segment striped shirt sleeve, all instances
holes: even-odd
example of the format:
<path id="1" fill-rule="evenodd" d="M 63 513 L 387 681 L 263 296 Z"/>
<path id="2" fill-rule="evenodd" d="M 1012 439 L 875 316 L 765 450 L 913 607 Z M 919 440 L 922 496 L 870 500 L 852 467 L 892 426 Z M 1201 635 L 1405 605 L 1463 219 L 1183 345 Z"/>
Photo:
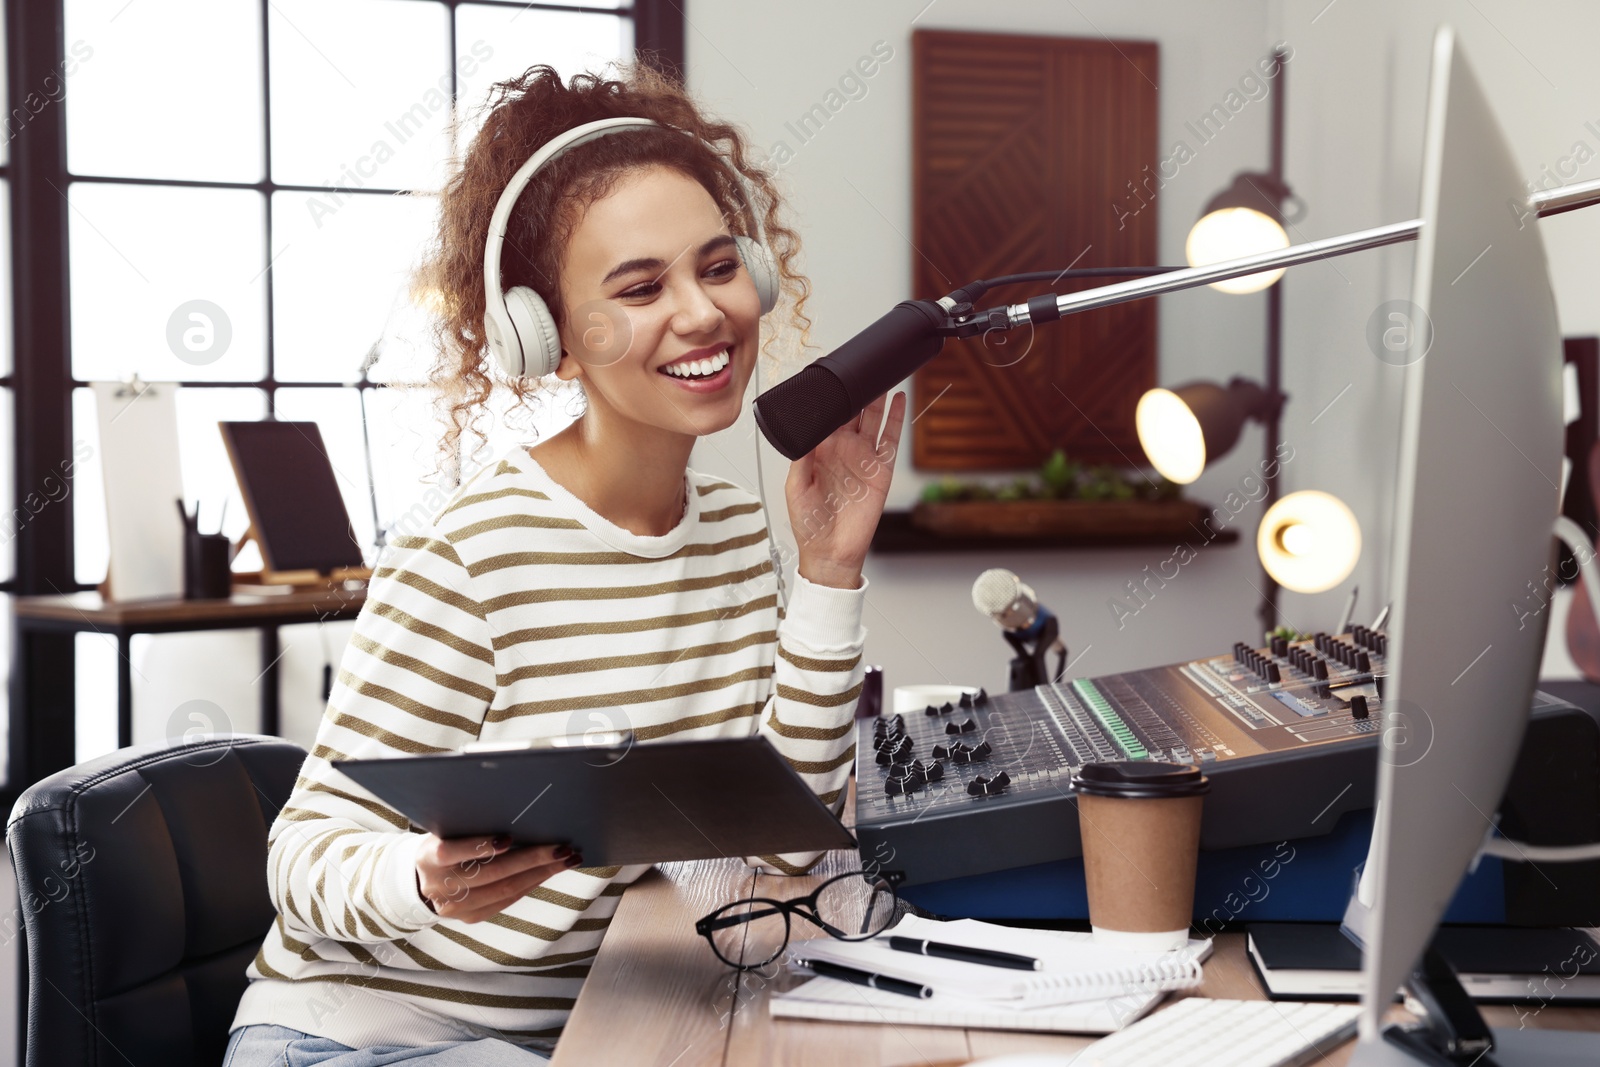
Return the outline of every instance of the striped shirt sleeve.
<path id="1" fill-rule="evenodd" d="M 431 530 L 426 536 L 396 538 L 391 564 L 377 568 L 340 666 L 316 739 L 293 792 L 269 831 L 268 875 L 273 902 L 287 924 L 303 932 L 345 942 L 384 942 L 439 922 L 419 894 L 414 863 L 424 836 L 410 831 L 409 820 L 337 770 L 332 761 L 455 751 L 478 735 L 496 684 L 490 628 L 480 604 L 470 594 L 468 573 L 450 542 Z"/>
<path id="2" fill-rule="evenodd" d="M 864 576 L 860 588 L 849 590 L 813 584 L 796 572 L 794 593 L 778 631 L 773 694 L 762 713 L 759 730 L 835 814 L 841 810 L 856 751 L 854 714 L 865 671 L 862 659 L 865 633 L 861 622 L 868 582 Z M 771 874 L 804 874 L 819 860 L 820 853 L 770 855 L 746 859 L 749 864 Z"/>

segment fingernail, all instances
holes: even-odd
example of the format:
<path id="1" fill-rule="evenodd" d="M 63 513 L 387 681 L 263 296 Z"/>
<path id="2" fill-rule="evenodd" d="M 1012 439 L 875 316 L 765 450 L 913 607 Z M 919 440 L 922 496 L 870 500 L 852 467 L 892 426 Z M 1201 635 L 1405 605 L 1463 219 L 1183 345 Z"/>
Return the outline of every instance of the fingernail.
<path id="1" fill-rule="evenodd" d="M 570 868 L 579 866 L 582 862 L 582 856 L 576 854 L 569 857 L 566 861 L 566 866 Z"/>
<path id="2" fill-rule="evenodd" d="M 499 835 L 493 839 L 493 847 L 498 851 L 502 851 L 510 847 L 512 840 L 509 835 Z"/>
<path id="3" fill-rule="evenodd" d="M 568 856 L 572 855 L 572 850 L 569 846 L 561 845 L 554 850 L 553 854 L 553 858 L 558 859 L 562 859 Z"/>

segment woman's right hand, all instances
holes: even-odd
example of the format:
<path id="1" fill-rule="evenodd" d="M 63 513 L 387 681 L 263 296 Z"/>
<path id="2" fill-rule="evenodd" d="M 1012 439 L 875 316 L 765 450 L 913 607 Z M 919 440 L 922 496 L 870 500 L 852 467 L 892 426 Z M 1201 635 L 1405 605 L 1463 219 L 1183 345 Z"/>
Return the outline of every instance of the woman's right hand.
<path id="1" fill-rule="evenodd" d="M 509 838 L 478 837 L 443 839 L 431 833 L 425 835 L 416 860 L 417 885 L 423 898 L 438 916 L 473 923 L 495 916 L 556 873 L 580 865 L 583 859 L 565 845 L 528 845 L 511 848 Z"/>

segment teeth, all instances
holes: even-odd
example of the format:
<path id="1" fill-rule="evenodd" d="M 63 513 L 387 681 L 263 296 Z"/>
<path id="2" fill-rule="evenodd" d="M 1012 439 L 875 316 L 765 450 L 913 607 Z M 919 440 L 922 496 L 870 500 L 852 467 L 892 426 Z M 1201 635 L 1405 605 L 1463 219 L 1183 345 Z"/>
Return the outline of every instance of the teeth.
<path id="1" fill-rule="evenodd" d="M 728 365 L 730 358 L 726 348 L 715 355 L 704 359 L 669 365 L 664 369 L 667 373 L 681 378 L 706 377 L 716 373 Z"/>

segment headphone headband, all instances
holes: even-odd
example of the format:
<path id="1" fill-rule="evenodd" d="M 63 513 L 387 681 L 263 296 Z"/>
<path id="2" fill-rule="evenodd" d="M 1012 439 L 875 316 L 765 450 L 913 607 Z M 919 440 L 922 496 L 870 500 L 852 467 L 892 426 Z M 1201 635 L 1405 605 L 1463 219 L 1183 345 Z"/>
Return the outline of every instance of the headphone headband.
<path id="1" fill-rule="evenodd" d="M 517 200 L 540 168 L 567 150 L 610 133 L 626 129 L 660 128 L 660 124 L 645 118 L 620 117 L 594 121 L 573 128 L 553 138 L 535 152 L 514 174 L 498 201 L 490 222 L 485 255 L 486 294 L 489 301 L 503 301 L 503 290 L 500 278 L 504 236 Z"/>
<path id="2" fill-rule="evenodd" d="M 561 358 L 558 327 L 542 298 L 532 289 L 521 285 L 507 292 L 501 284 L 501 259 L 505 235 L 515 203 L 540 168 L 571 148 L 611 133 L 634 129 L 676 129 L 650 119 L 635 117 L 615 117 L 586 123 L 557 135 L 541 147 L 515 172 L 498 200 L 489 225 L 485 249 L 485 305 L 484 326 L 487 343 L 504 371 L 513 376 L 542 376 L 553 371 Z M 762 315 L 773 309 L 779 297 L 781 280 L 775 259 L 759 238 L 740 236 L 735 239 L 739 255 L 760 295 Z M 752 210 L 752 218 L 759 234 L 761 225 Z M 736 170 L 733 181 L 743 187 Z"/>

